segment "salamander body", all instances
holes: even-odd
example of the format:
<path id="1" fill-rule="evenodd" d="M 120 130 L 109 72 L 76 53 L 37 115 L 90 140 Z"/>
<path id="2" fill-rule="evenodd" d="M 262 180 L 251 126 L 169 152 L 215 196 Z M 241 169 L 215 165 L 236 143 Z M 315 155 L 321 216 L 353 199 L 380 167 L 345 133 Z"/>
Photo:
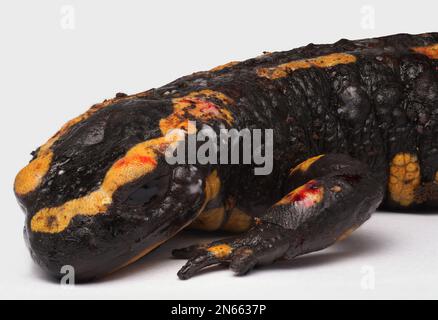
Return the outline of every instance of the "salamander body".
<path id="1" fill-rule="evenodd" d="M 122 94 L 91 107 L 87 112 L 68 122 L 51 138 L 34 152 L 32 161 L 17 174 L 14 187 L 17 198 L 26 215 L 24 234 L 33 258 L 44 269 L 57 278 L 63 265 L 73 265 L 78 281 L 87 281 L 107 274 L 137 260 L 186 227 L 215 231 L 221 229 L 236 233 L 235 237 L 173 251 L 174 257 L 190 259 L 177 275 L 185 280 L 204 267 L 214 264 L 229 265 L 237 274 L 244 274 L 257 265 L 267 264 L 325 248 L 344 238 L 366 221 L 377 208 L 415 211 L 436 210 L 438 199 L 438 32 L 418 35 L 405 34 L 356 41 L 342 40 L 330 45 L 310 45 L 289 51 L 270 53 L 242 62 L 234 62 L 178 79 L 162 87 L 131 95 Z M 206 124 L 218 134 L 224 129 L 273 130 L 272 171 L 266 175 L 254 175 L 254 164 L 193 163 L 169 164 L 165 158 L 166 149 L 181 142 L 181 136 L 171 134 L 175 128 L 188 135 L 201 129 Z M 189 120 L 197 123 L 191 128 Z"/>

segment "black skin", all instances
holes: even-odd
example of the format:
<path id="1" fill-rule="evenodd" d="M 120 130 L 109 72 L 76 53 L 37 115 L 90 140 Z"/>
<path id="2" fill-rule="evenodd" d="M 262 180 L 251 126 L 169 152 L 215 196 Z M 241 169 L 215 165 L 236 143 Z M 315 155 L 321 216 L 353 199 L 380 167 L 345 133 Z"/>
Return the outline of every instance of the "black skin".
<path id="1" fill-rule="evenodd" d="M 220 199 L 234 198 L 237 206 L 254 217 L 254 225 L 250 230 L 233 238 L 173 251 L 174 256 L 190 260 L 177 275 L 182 279 L 188 279 L 201 269 L 212 264 L 228 264 L 237 274 L 244 274 L 257 265 L 294 257 L 330 246 L 347 232 L 360 226 L 381 205 L 392 209 L 436 209 L 438 194 L 434 177 L 438 167 L 438 73 L 438 61 L 412 51 L 412 47 L 427 46 L 438 43 L 438 32 L 414 36 L 403 34 L 381 38 L 353 41 L 343 40 L 331 45 L 310 45 L 289 51 L 270 54 L 245 61 L 219 71 L 201 72 L 181 78 L 165 86 L 132 96 L 120 94 L 106 107 L 70 128 L 52 147 L 54 157 L 49 171 L 35 190 L 25 195 L 16 195 L 26 213 L 25 236 L 32 256 L 39 265 L 55 277 L 59 277 L 62 265 L 74 265 L 77 281 L 88 281 L 105 275 L 123 265 L 143 251 L 168 239 L 196 218 L 205 200 L 205 178 L 216 169 L 221 181 Z M 111 166 L 131 148 L 140 142 L 161 136 L 159 121 L 172 113 L 172 99 L 205 89 L 221 92 L 235 101 L 226 106 L 234 118 L 232 125 L 222 120 L 203 121 L 218 131 L 221 124 L 227 128 L 274 129 L 274 169 L 269 176 L 255 176 L 251 165 L 168 165 L 161 157 L 154 172 L 119 188 L 113 197 L 113 203 L 105 213 L 90 217 L 77 215 L 63 232 L 52 234 L 31 231 L 30 220 L 40 209 L 58 206 L 96 190 Z M 401 152 L 417 154 L 421 165 L 422 184 L 418 192 L 418 202 L 407 208 L 403 208 L 385 195 L 388 176 L 388 166 L 394 155 Z M 271 80 L 258 76 L 255 69 L 276 66 L 287 62 L 343 52 L 355 55 L 357 62 L 325 68 L 312 68 L 297 70 L 280 79 Z M 304 208 L 291 203 L 275 205 L 280 199 L 299 186 L 325 189 L 322 198 L 314 204 Z M 297 171 L 289 177 L 290 169 L 310 158 L 325 153 L 305 171 Z M 229 254 L 217 256 L 207 249 L 219 244 L 227 244 L 231 249 Z M 190 187 L 200 179 L 203 184 L 194 193 Z M 188 114 L 187 119 L 201 121 Z M 211 99 L 218 106 L 222 102 Z"/>

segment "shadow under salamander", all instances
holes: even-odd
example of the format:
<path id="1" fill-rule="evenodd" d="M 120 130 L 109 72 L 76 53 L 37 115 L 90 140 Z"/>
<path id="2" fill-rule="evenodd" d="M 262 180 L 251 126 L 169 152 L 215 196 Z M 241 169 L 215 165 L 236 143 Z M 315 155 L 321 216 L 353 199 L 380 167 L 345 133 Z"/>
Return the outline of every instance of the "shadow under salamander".
<path id="1" fill-rule="evenodd" d="M 279 261 L 271 265 L 258 267 L 250 272 L 254 274 L 258 270 L 273 270 L 309 268 L 333 263 L 366 254 L 379 251 L 391 245 L 387 238 L 383 236 L 357 232 L 352 235 L 344 241 L 337 243 L 333 246 L 327 249 L 301 256 L 289 261 Z M 189 230 L 181 233 L 135 263 L 99 280 L 98 282 L 115 281 L 139 272 L 147 272 L 148 269 L 156 267 L 161 263 L 171 258 L 170 253 L 172 249 L 188 246 L 193 244 L 207 242 L 225 237 L 231 235 L 222 233 L 209 233 Z M 216 265 L 201 270 L 195 277 L 215 271 L 228 268 L 222 265 Z M 181 262 L 181 267 L 186 260 L 177 260 Z M 176 275 L 177 269 L 175 271 L 175 279 L 177 279 Z"/>

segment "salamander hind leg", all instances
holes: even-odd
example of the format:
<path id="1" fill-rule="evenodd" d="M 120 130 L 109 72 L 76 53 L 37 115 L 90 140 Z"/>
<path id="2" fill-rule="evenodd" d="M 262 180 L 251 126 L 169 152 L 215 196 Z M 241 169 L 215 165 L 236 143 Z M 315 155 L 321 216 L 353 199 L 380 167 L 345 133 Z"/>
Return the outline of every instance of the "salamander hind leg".
<path id="1" fill-rule="evenodd" d="M 227 265 L 236 273 L 240 275 L 245 274 L 257 265 L 266 265 L 280 259 L 290 259 L 306 253 L 323 249 L 344 238 L 366 221 L 382 200 L 384 192 L 384 186 L 373 177 L 366 165 L 345 155 L 331 154 L 310 159 L 292 170 L 288 180 L 285 184 L 285 195 L 276 203 L 260 218 L 256 218 L 253 227 L 241 235 L 203 245 L 196 245 L 186 248 L 174 250 L 173 255 L 178 258 L 189 259 L 185 266 L 179 271 L 178 276 L 182 279 L 188 279 L 204 268 L 213 265 L 222 264 Z"/>

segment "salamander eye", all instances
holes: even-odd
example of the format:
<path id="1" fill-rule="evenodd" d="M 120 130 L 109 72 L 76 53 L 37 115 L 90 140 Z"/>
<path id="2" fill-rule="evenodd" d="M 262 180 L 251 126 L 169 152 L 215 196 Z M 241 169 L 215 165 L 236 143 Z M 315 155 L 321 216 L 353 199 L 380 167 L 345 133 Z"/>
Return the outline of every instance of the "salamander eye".
<path id="1" fill-rule="evenodd" d="M 162 197 L 166 192 L 168 188 L 169 184 L 169 175 L 159 175 L 161 176 L 156 176 L 147 180 L 147 182 L 141 185 L 129 194 L 125 200 L 125 204 L 132 206 L 142 206 L 147 205 Z"/>

